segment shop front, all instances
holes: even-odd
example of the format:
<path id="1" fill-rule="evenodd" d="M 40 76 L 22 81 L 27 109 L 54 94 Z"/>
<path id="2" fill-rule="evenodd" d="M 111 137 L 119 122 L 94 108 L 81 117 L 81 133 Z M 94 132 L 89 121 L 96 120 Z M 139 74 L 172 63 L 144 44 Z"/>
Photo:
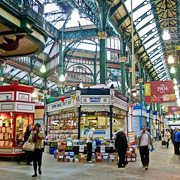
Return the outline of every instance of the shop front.
<path id="1" fill-rule="evenodd" d="M 29 87 L 23 86 L 18 85 L 17 81 L 14 81 L 14 85 L 0 86 L 0 156 L 2 156 L 13 157 L 22 155 L 23 151 L 22 150 L 22 146 L 24 139 L 24 134 L 28 125 L 34 126 L 34 102 L 32 102 L 32 100 L 31 95 L 34 90 L 34 88 L 33 87 Z"/>
<path id="2" fill-rule="evenodd" d="M 153 112 L 149 109 L 147 109 L 147 129 L 152 135 L 153 127 Z"/>

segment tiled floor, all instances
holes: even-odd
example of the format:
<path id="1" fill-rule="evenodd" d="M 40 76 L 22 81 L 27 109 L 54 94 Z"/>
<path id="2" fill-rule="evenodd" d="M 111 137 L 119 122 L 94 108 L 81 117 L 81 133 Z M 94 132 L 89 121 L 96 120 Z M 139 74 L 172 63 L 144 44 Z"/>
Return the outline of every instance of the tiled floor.
<path id="1" fill-rule="evenodd" d="M 33 173 L 32 167 L 24 164 L 25 163 L 17 164 L 16 162 L 12 162 L 0 161 L 0 180 L 27 180 L 31 179 L 46 180 L 66 180 L 64 179 L 71 180 L 130 180 L 134 180 L 132 179 L 139 180 L 143 179 L 152 180 L 160 180 L 158 179 L 167 180 L 180 180 L 180 161 L 179 157 L 173 154 L 173 147 L 171 143 L 170 149 L 161 148 L 161 142 L 154 142 L 156 148 L 154 152 L 150 153 L 150 166 L 148 171 L 141 168 L 141 165 L 139 156 L 138 154 L 137 162 L 129 163 L 125 169 L 118 169 L 116 163 L 91 163 L 93 164 L 85 163 L 68 163 L 58 162 L 52 157 L 54 156 L 44 153 L 43 160 L 43 169 L 42 167 L 43 174 L 35 178 L 30 177 Z"/>

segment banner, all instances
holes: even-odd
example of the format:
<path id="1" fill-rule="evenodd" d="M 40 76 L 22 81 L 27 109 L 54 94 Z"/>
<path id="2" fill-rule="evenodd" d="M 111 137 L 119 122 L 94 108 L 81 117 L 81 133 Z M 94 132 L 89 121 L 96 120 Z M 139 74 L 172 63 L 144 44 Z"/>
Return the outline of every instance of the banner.
<path id="1" fill-rule="evenodd" d="M 166 106 L 165 109 L 166 115 L 168 115 L 172 114 L 172 115 L 176 114 L 180 114 L 180 107 L 178 106 Z"/>
<path id="2" fill-rule="evenodd" d="M 159 81 L 145 82 L 144 85 L 145 99 L 145 103 L 157 103 L 170 102 L 174 102 L 176 99 L 174 87 L 174 83 L 173 80 L 168 80 L 170 81 Z"/>

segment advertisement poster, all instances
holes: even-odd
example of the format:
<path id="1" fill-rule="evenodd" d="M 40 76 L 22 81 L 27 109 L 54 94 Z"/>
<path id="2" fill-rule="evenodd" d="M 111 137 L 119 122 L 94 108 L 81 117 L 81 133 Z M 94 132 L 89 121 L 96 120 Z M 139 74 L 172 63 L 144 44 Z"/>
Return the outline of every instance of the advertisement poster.
<path id="1" fill-rule="evenodd" d="M 165 109 L 166 115 L 169 115 L 180 114 L 180 107 L 178 106 L 166 106 Z"/>
<path id="2" fill-rule="evenodd" d="M 172 102 L 176 101 L 175 91 L 174 87 L 174 83 L 173 80 L 168 80 L 170 81 L 159 81 L 145 82 L 144 85 L 145 99 L 145 103 L 159 103 L 168 102 Z"/>

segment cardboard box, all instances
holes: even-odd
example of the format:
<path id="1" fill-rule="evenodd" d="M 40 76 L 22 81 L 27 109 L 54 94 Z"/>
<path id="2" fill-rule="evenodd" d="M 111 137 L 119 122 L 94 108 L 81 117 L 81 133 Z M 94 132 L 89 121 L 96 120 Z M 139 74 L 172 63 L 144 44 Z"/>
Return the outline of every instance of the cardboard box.
<path id="1" fill-rule="evenodd" d="M 57 156 L 55 157 L 57 157 L 57 161 L 62 162 L 63 162 L 64 156 L 64 152 L 58 152 Z"/>

